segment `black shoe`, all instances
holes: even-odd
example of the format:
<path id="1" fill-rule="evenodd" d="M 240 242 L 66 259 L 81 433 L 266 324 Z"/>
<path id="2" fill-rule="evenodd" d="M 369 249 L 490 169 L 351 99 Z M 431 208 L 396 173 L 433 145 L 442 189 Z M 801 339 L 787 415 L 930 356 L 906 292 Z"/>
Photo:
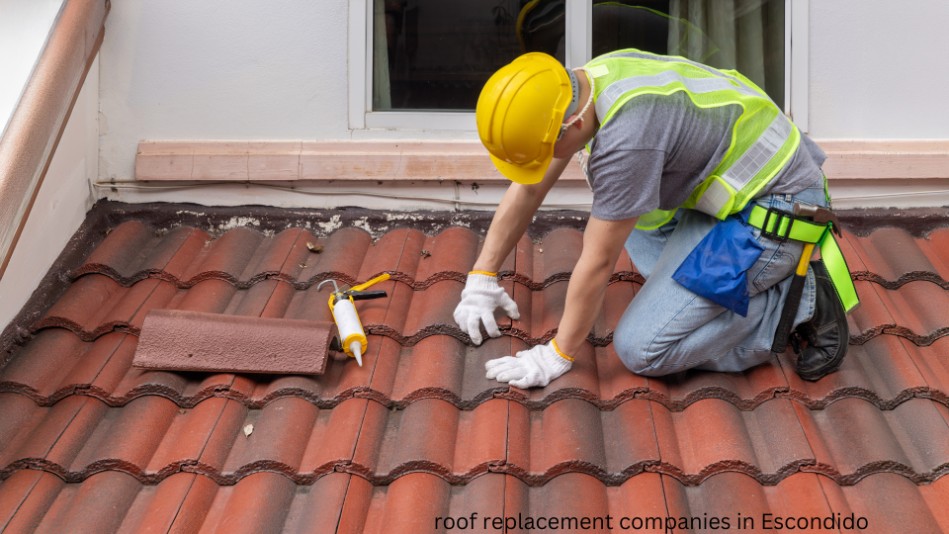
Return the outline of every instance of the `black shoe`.
<path id="1" fill-rule="evenodd" d="M 845 312 L 824 264 L 820 261 L 812 261 L 811 265 L 816 279 L 816 299 L 814 315 L 811 320 L 798 326 L 792 334 L 792 346 L 799 356 L 796 366 L 797 373 L 804 380 L 815 381 L 837 370 L 840 366 L 847 352 L 849 341 L 849 329 Z"/>

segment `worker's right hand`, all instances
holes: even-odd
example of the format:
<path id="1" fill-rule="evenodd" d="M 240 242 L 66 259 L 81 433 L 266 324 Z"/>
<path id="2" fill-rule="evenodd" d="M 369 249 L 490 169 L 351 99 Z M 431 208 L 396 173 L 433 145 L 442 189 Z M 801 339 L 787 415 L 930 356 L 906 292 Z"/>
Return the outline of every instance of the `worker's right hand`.
<path id="1" fill-rule="evenodd" d="M 544 345 L 538 345 L 528 350 L 520 351 L 514 356 L 507 356 L 487 361 L 485 367 L 487 371 L 486 378 L 490 380 L 495 378 L 498 382 L 507 383 L 513 386 L 524 389 L 532 387 L 545 387 L 553 380 L 571 369 L 574 359 L 560 352 L 554 341 Z"/>
<path id="2" fill-rule="evenodd" d="M 494 316 L 494 310 L 499 306 L 513 319 L 519 319 L 519 312 L 516 304 L 510 296 L 499 286 L 497 277 L 477 272 L 468 273 L 465 289 L 461 292 L 461 300 L 454 311 L 453 317 L 460 328 L 467 333 L 475 345 L 480 345 L 483 340 L 479 324 L 484 324 L 485 329 L 490 337 L 497 337 L 501 335 Z"/>

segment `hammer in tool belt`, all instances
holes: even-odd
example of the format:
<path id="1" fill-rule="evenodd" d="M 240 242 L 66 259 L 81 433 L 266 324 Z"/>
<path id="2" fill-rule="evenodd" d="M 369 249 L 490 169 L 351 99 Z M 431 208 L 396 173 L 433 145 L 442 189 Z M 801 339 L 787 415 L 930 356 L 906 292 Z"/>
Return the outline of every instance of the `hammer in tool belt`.
<path id="1" fill-rule="evenodd" d="M 793 322 L 798 310 L 806 277 L 807 269 L 816 243 L 805 243 L 786 298 L 772 344 L 771 351 L 775 353 L 783 353 L 786 349 Z M 829 209 L 816 206 L 795 203 L 793 207 L 793 214 L 797 217 L 807 217 L 817 224 L 830 225 L 832 231 L 840 237 L 839 221 L 836 215 Z"/>

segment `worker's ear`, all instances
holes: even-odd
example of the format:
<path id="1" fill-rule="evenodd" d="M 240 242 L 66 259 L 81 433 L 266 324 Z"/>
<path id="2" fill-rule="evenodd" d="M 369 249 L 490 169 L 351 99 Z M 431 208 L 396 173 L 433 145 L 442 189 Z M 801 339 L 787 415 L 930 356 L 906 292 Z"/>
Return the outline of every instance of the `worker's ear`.
<path id="1" fill-rule="evenodd" d="M 571 124 L 571 127 L 576 129 L 576 133 L 582 134 L 585 124 L 585 119 L 581 116 L 577 117 L 576 121 Z"/>
<path id="2" fill-rule="evenodd" d="M 565 133 L 571 128 L 578 128 L 582 126 L 582 121 L 583 121 L 582 117 L 578 117 L 576 113 L 564 119 L 564 124 L 568 124 L 564 132 Z"/>

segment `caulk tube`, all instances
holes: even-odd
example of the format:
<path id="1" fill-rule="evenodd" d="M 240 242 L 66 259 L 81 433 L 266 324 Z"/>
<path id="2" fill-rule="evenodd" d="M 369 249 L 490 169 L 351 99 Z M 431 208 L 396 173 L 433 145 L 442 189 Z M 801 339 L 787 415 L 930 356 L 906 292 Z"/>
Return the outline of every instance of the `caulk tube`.
<path id="1" fill-rule="evenodd" d="M 348 298 L 338 298 L 334 304 L 332 311 L 339 333 L 345 353 L 355 357 L 359 366 L 362 366 L 362 355 L 367 346 L 367 339 L 356 310 L 354 303 Z"/>

